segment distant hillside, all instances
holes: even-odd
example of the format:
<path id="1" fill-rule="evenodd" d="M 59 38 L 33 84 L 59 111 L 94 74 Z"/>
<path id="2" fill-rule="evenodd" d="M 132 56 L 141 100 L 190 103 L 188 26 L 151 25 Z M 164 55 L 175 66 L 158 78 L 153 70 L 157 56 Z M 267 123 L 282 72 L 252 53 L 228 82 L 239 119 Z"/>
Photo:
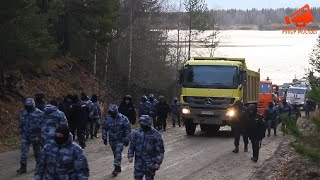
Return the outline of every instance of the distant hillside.
<path id="1" fill-rule="evenodd" d="M 211 30 L 213 27 L 213 25 L 219 25 L 223 29 L 249 29 L 272 30 L 277 30 L 282 28 L 286 26 L 284 19 L 284 17 L 290 15 L 298 9 L 286 8 L 279 9 L 265 9 L 259 10 L 255 9 L 249 10 L 238 10 L 234 9 L 226 10 L 213 10 L 202 13 L 201 17 L 201 21 L 207 22 L 207 26 L 203 26 L 204 22 L 200 23 L 194 22 L 192 27 L 196 29 L 202 29 Z M 171 12 L 169 13 L 161 13 L 161 15 L 156 17 L 155 18 L 159 24 L 155 24 L 163 27 L 161 28 L 178 29 L 179 20 L 180 18 L 180 27 L 183 29 L 188 29 L 189 25 L 189 14 L 186 12 Z M 315 23 L 312 24 L 308 27 L 319 28 L 320 18 L 320 8 L 313 8 L 311 9 Z"/>

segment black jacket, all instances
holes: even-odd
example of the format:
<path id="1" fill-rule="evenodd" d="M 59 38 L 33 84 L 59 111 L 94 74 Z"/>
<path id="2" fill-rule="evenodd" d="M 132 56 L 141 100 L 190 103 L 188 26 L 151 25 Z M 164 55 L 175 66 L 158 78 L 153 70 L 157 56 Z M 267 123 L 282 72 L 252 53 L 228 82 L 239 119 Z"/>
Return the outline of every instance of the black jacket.
<path id="1" fill-rule="evenodd" d="M 132 125 L 134 125 L 136 122 L 136 112 L 135 107 L 131 102 L 128 104 L 127 104 L 124 102 L 122 102 L 119 107 L 119 112 L 127 117 Z"/>
<path id="2" fill-rule="evenodd" d="M 265 136 L 266 126 L 266 124 L 262 118 L 263 117 L 259 117 L 258 114 L 254 113 L 254 115 L 249 115 L 249 117 L 247 127 L 247 131 L 248 135 L 251 140 L 256 139 L 262 140 Z"/>
<path id="3" fill-rule="evenodd" d="M 69 125 L 74 127 L 81 128 L 86 128 L 87 122 L 88 124 L 89 117 L 88 115 L 89 109 L 86 104 L 81 102 L 81 101 L 76 102 L 78 103 L 73 103 L 70 108 L 70 114 Z"/>
<path id="4" fill-rule="evenodd" d="M 237 113 L 237 118 L 231 121 L 231 127 L 233 128 L 240 129 L 242 131 L 246 131 L 248 124 L 248 111 L 245 107 L 241 107 L 241 108 L 237 110 L 236 115 Z"/>
<path id="5" fill-rule="evenodd" d="M 156 112 L 157 116 L 166 117 L 167 117 L 168 113 L 171 112 L 171 109 L 169 104 L 165 101 L 161 102 L 158 102 L 155 107 L 156 107 Z"/>

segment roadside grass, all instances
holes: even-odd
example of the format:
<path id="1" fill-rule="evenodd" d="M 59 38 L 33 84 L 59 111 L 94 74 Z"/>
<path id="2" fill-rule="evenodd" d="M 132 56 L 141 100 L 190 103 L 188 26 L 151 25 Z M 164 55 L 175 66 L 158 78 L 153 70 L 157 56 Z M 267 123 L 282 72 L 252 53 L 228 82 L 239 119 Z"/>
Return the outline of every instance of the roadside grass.
<path id="1" fill-rule="evenodd" d="M 306 119 L 304 120 L 309 121 L 315 125 L 315 129 L 317 129 L 313 132 L 308 132 L 308 134 L 304 133 L 300 131 L 297 123 L 298 119 L 297 117 L 293 117 L 283 116 L 281 117 L 283 121 L 283 122 L 287 124 L 287 128 L 281 128 L 282 131 L 292 135 L 295 137 L 295 141 L 290 142 L 290 145 L 294 148 L 296 152 L 306 157 L 310 160 L 318 164 L 320 164 L 320 111 L 316 111 L 310 116 L 310 120 Z"/>
<path id="2" fill-rule="evenodd" d="M 9 150 L 13 150 L 19 148 L 21 140 L 20 139 L 19 135 L 10 135 L 2 139 L 2 141 L 0 143 L 0 152 L 4 152 Z"/>

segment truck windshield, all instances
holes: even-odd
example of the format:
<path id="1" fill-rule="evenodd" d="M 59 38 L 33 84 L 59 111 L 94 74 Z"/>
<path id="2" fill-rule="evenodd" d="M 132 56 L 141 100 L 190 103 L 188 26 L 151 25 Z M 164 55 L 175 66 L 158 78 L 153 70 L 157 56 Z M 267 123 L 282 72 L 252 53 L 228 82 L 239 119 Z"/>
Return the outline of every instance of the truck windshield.
<path id="1" fill-rule="evenodd" d="M 234 66 L 222 66 L 200 65 L 195 65 L 193 66 L 188 66 L 184 74 L 184 80 L 182 84 L 184 87 L 199 88 L 207 88 L 228 89 L 235 89 L 238 87 L 239 83 L 239 78 L 238 67 Z"/>
<path id="2" fill-rule="evenodd" d="M 297 94 L 305 94 L 306 89 L 305 91 L 305 89 L 300 89 L 290 88 L 288 91 L 288 93 Z"/>
<path id="3" fill-rule="evenodd" d="M 271 84 L 267 83 L 260 83 L 260 93 L 271 93 L 271 86 L 272 88 Z"/>

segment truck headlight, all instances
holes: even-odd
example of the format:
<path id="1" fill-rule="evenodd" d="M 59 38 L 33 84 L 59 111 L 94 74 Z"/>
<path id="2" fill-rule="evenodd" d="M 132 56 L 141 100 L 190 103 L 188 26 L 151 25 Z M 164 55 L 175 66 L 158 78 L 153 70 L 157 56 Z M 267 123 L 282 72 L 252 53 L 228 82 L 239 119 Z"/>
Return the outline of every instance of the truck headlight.
<path id="1" fill-rule="evenodd" d="M 231 109 L 229 110 L 228 110 L 226 115 L 230 117 L 234 117 L 236 113 L 235 114 L 235 110 Z"/>
<path id="2" fill-rule="evenodd" d="M 183 114 L 190 114 L 191 113 L 190 110 L 191 109 L 183 108 L 182 111 Z"/>

